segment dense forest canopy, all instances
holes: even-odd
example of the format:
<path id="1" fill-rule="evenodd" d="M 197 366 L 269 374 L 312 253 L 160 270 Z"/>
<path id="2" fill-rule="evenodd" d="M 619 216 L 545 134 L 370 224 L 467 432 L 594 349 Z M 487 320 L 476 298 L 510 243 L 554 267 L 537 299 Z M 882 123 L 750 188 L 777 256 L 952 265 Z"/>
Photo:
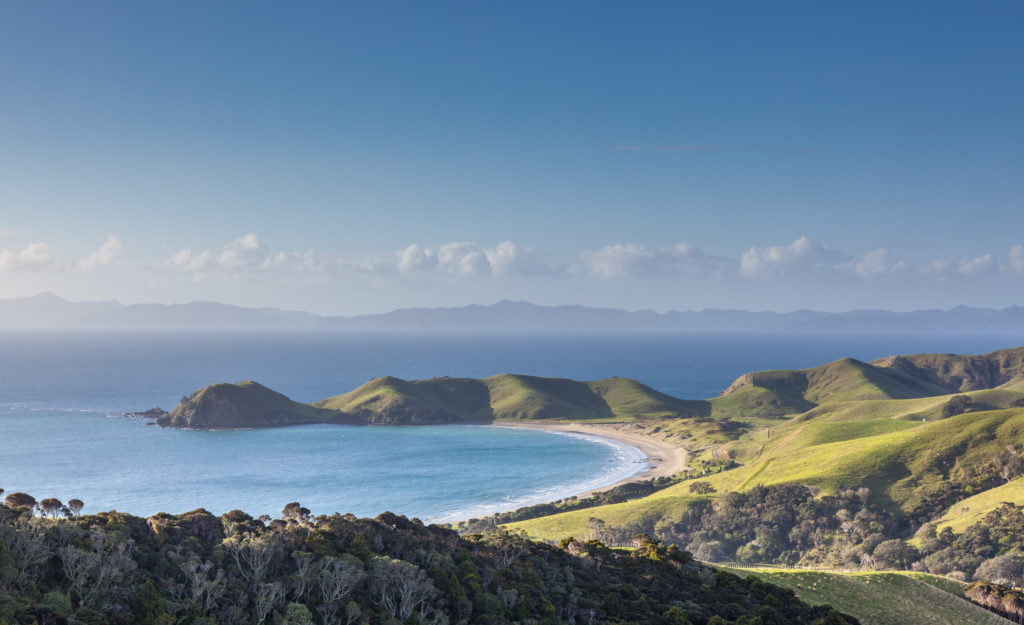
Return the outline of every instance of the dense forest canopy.
<path id="1" fill-rule="evenodd" d="M 567 539 L 559 546 L 535 542 L 505 529 L 460 537 L 455 531 L 386 513 L 369 520 L 347 515 L 315 516 L 297 503 L 287 505 L 280 519 L 256 519 L 238 510 L 216 517 L 203 510 L 142 518 L 116 512 L 82 516 L 53 500 L 46 509 L 27 495 L 13 492 L 0 507 L 0 625 L 66 623 L 162 625 L 187 624 L 325 625 L 346 624 L 568 624 L 626 623 L 716 625 L 854 625 L 858 622 L 827 607 L 812 607 L 800 602 L 791 591 L 753 580 L 745 580 L 694 561 L 686 552 L 643 536 L 635 536 L 631 552 L 613 551 L 599 541 Z"/>

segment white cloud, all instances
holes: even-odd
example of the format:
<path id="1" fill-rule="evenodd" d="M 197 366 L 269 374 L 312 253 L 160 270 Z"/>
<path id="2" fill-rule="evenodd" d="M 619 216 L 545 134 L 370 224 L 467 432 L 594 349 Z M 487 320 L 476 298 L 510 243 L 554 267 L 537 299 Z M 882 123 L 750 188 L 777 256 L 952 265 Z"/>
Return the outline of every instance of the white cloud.
<path id="1" fill-rule="evenodd" d="M 883 248 L 871 251 L 865 254 L 854 262 L 852 264 L 853 271 L 858 275 L 862 277 L 868 277 L 888 275 L 903 272 L 908 269 L 908 264 L 902 260 L 895 259 L 889 250 Z"/>
<path id="2" fill-rule="evenodd" d="M 437 260 L 436 256 L 432 250 L 421 248 L 418 244 L 412 243 L 406 249 L 396 252 L 398 259 L 397 268 L 400 273 L 407 274 L 430 270 L 437 266 Z"/>
<path id="3" fill-rule="evenodd" d="M 492 248 L 483 251 L 491 268 L 491 272 L 496 276 L 517 275 L 541 275 L 550 271 L 543 259 L 530 248 L 522 248 L 509 241 L 505 241 Z"/>
<path id="4" fill-rule="evenodd" d="M 838 251 L 813 241 L 803 235 L 789 245 L 760 247 L 753 246 L 740 257 L 740 272 L 743 277 L 753 279 L 770 279 L 797 274 L 815 273 L 827 270 L 834 269 L 848 259 Z"/>
<path id="5" fill-rule="evenodd" d="M 991 276 L 1001 276 L 1020 284 L 1024 277 L 1024 245 L 1016 245 L 999 253 L 972 252 L 969 257 L 926 257 L 921 250 L 902 258 L 887 248 L 849 254 L 803 236 L 785 245 L 749 247 L 745 252 L 726 257 L 710 255 L 686 242 L 659 248 L 636 243 L 620 243 L 592 249 L 554 248 L 550 257 L 507 240 L 488 247 L 471 241 L 453 241 L 431 247 L 414 243 L 399 251 L 366 258 L 345 257 L 340 251 L 327 256 L 316 251 L 272 250 L 253 232 L 221 245 L 207 248 L 188 248 L 153 259 L 132 261 L 122 259 L 122 240 L 110 233 L 99 247 L 82 256 L 65 256 L 44 242 L 0 251 L 0 272 L 21 272 L 16 279 L 37 284 L 50 280 L 86 285 L 106 282 L 126 291 L 132 279 L 149 287 L 182 288 L 183 276 L 212 290 L 225 284 L 256 289 L 260 286 L 278 288 L 287 283 L 314 282 L 348 288 L 354 285 L 371 289 L 402 288 L 433 290 L 442 287 L 463 293 L 504 293 L 528 288 L 547 289 L 570 296 L 578 290 L 597 288 L 593 281 L 615 283 L 614 289 L 651 289 L 637 280 L 702 284 L 714 288 L 747 290 L 780 286 L 799 287 L 802 279 L 814 275 L 820 285 L 826 279 L 846 289 L 865 288 L 878 281 L 907 286 L 981 282 Z"/>
<path id="6" fill-rule="evenodd" d="M 438 267 L 449 273 L 460 276 L 470 276 L 485 275 L 490 273 L 490 265 L 484 253 L 474 242 L 452 242 L 440 246 L 436 255 Z"/>
<path id="7" fill-rule="evenodd" d="M 1007 275 L 1012 274 L 1016 260 L 1014 248 L 1010 248 L 1009 265 L 1001 264 L 995 255 L 991 253 L 987 253 L 974 257 L 963 257 L 958 260 L 942 259 L 935 259 L 928 262 L 921 267 L 921 274 L 937 277 L 941 279 L 965 278 L 973 278 L 1003 274 Z"/>
<path id="8" fill-rule="evenodd" d="M 415 243 L 395 253 L 393 259 L 360 259 L 348 261 L 347 265 L 357 272 L 377 274 L 399 273 L 405 275 L 428 275 L 461 277 L 488 276 L 538 275 L 549 272 L 547 265 L 532 249 L 520 247 L 507 240 L 492 248 L 484 248 L 473 242 L 464 241 L 441 244 L 437 249 L 425 248 Z"/>
<path id="9" fill-rule="evenodd" d="M 235 275 L 247 272 L 265 272 L 273 270 L 282 270 L 315 273 L 326 271 L 327 265 L 315 251 L 271 253 L 260 241 L 255 233 L 250 233 L 224 245 L 220 250 L 206 250 L 195 252 L 189 248 L 180 251 L 172 256 L 167 263 L 172 269 L 188 272 L 198 275 L 211 274 Z"/>
<path id="10" fill-rule="evenodd" d="M 1020 273 L 1024 273 L 1024 245 L 1016 245 L 1011 248 L 1009 254 L 1010 266 L 1013 270 Z"/>
<path id="11" fill-rule="evenodd" d="M 967 276 L 975 276 L 995 273 L 998 269 L 998 265 L 993 254 L 987 253 L 984 255 L 972 258 L 963 258 L 957 264 L 957 269 L 960 274 Z"/>
<path id="12" fill-rule="evenodd" d="M 648 248 L 642 245 L 629 243 L 606 246 L 596 251 L 587 250 L 580 253 L 584 272 L 603 279 L 614 279 L 632 277 L 658 277 L 687 276 L 696 278 L 720 275 L 726 270 L 734 266 L 736 262 L 724 258 L 708 256 L 693 246 L 686 243 L 680 243 L 675 246 L 657 249 Z"/>
<path id="13" fill-rule="evenodd" d="M 270 257 L 267 248 L 261 244 L 256 234 L 250 233 L 225 245 L 216 260 L 216 264 L 228 270 L 239 270 L 253 268 L 268 264 Z"/>
<path id="14" fill-rule="evenodd" d="M 106 240 L 99 248 L 80 260 L 78 263 L 79 268 L 85 271 L 89 271 L 97 268 L 106 266 L 111 264 L 122 248 L 122 243 L 119 237 L 112 234 L 107 236 Z"/>
<path id="15" fill-rule="evenodd" d="M 752 246 L 738 258 L 712 256 L 687 243 L 661 248 L 651 248 L 637 243 L 621 243 L 574 253 L 577 261 L 568 267 L 553 267 L 531 249 L 506 241 L 491 248 L 484 248 L 473 242 L 450 242 L 431 249 L 414 243 L 389 258 L 347 260 L 345 265 L 356 272 L 380 275 L 395 273 L 409 276 L 462 277 L 485 276 L 530 276 L 566 273 L 590 276 L 606 280 L 637 278 L 673 278 L 684 277 L 697 280 L 727 280 L 738 277 L 755 280 L 774 280 L 810 274 L 850 279 L 930 274 L 938 277 L 975 276 L 1002 271 L 1024 272 L 1024 246 L 1016 246 L 1010 250 L 1009 264 L 1001 264 L 992 253 L 958 260 L 935 259 L 913 264 L 897 257 L 889 249 L 880 248 L 856 257 L 803 236 L 786 245 L 772 246 Z"/>
<path id="16" fill-rule="evenodd" d="M 37 242 L 29 245 L 19 252 L 8 250 L 0 250 L 0 271 L 38 271 L 57 267 L 57 261 L 53 254 L 51 247 L 45 242 Z"/>

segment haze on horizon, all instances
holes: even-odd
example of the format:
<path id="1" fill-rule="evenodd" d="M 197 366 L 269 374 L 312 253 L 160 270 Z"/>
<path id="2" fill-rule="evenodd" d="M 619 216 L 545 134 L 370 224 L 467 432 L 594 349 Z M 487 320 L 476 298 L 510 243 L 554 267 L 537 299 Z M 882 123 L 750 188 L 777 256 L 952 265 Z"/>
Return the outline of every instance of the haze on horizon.
<path id="1" fill-rule="evenodd" d="M 51 291 L 67 299 L 173 303 L 200 300 L 347 315 L 418 306 L 455 306 L 507 299 L 662 311 L 730 308 L 774 311 L 949 308 L 960 305 L 1001 308 L 1024 303 L 1024 132 L 1020 3 L 901 3 L 896 6 L 810 3 L 750 5 L 543 3 L 490 4 L 178 3 L 170 5 L 56 2 L 44 4 L 7 3 L 0 14 L 0 300 Z"/>

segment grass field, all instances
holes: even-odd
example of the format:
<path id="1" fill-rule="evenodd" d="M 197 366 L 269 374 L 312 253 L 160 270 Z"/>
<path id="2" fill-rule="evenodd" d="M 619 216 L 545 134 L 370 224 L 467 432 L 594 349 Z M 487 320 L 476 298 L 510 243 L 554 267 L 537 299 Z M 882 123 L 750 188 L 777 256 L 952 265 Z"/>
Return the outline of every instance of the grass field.
<path id="1" fill-rule="evenodd" d="M 795 569 L 719 567 L 741 576 L 752 576 L 793 590 L 801 600 L 816 605 L 827 604 L 842 612 L 855 616 L 864 625 L 1006 625 L 1008 621 L 964 599 L 961 591 L 963 584 L 954 580 L 922 573 L 902 572 L 854 572 L 850 573 Z"/>
<path id="2" fill-rule="evenodd" d="M 803 371 L 769 371 L 741 376 L 722 397 L 711 400 L 713 421 L 735 424 L 715 430 L 696 426 L 699 420 L 665 422 L 655 432 L 686 438 L 693 457 L 703 460 L 731 458 L 743 465 L 720 473 L 697 476 L 640 499 L 511 524 L 533 537 L 557 540 L 570 536 L 586 537 L 586 523 L 593 516 L 614 527 L 631 526 L 645 531 L 676 522 L 696 500 L 749 490 L 758 485 L 794 483 L 817 487 L 823 495 L 847 488 L 869 487 L 877 504 L 908 512 L 949 478 L 951 471 L 983 466 L 1009 446 L 1024 449 L 1024 380 L 1007 371 L 1024 351 L 1018 348 L 990 368 L 973 369 L 969 359 L 957 360 L 951 374 L 932 356 L 906 361 L 888 360 L 891 368 L 846 360 Z M 922 573 L 896 572 L 861 572 L 853 573 L 759 568 L 734 570 L 791 588 L 806 602 L 831 605 L 869 625 L 988 625 L 1008 622 L 963 598 L 961 582 Z M 947 525 L 959 532 L 1005 501 L 1024 504 L 1024 477 L 952 505 L 938 524 L 940 530 Z M 968 412 L 950 417 L 945 409 L 954 394 L 969 396 Z M 717 492 L 703 497 L 688 492 L 695 480 L 708 481 Z M 969 390 L 985 383 L 986 374 L 997 387 Z"/>
<path id="3" fill-rule="evenodd" d="M 869 487 L 881 505 L 909 510 L 941 482 L 955 461 L 967 465 L 985 462 L 1008 444 L 1024 445 L 1024 409 L 1018 408 L 960 415 L 936 421 L 915 422 L 898 419 L 902 412 L 892 410 L 888 419 L 829 421 L 835 415 L 827 413 L 809 421 L 798 419 L 773 428 L 771 435 L 737 441 L 736 445 L 758 450 L 756 454 L 748 452 L 745 465 L 722 473 L 694 478 L 710 482 L 718 492 L 743 491 L 759 484 L 801 483 L 818 487 L 826 494 L 845 488 Z M 681 514 L 694 496 L 689 493 L 691 479 L 642 499 L 522 522 L 515 525 L 533 536 L 558 539 L 583 530 L 588 518 L 593 516 L 615 525 L 637 520 L 645 515 L 662 514 L 669 520 Z M 1024 501 L 1023 492 L 1006 491 L 1010 501 Z M 919 409 L 919 400 L 905 400 L 913 403 L 909 409 Z"/>
<path id="4" fill-rule="evenodd" d="M 554 515 L 513 524 L 536 538 L 585 537 L 587 521 L 594 516 L 615 527 L 672 524 L 698 497 L 688 492 L 693 479 L 709 481 L 719 495 L 763 485 L 803 483 L 829 495 L 846 488 L 870 487 L 876 503 L 894 510 L 910 511 L 947 479 L 954 466 L 969 467 L 983 464 L 1008 445 L 1024 446 L 1024 386 L 1014 372 L 1024 356 L 1024 347 L 979 357 L 916 356 L 885 359 L 871 364 L 847 358 L 809 369 L 753 372 L 740 377 L 717 399 L 689 401 L 664 395 L 634 380 L 615 378 L 588 382 L 507 374 L 484 379 L 444 378 L 416 381 L 380 377 L 351 392 L 316 404 L 350 413 L 382 416 L 399 423 L 410 414 L 433 415 L 435 420 L 572 420 L 596 422 L 631 422 L 640 430 L 687 447 L 694 459 L 713 462 L 729 459 L 741 463 L 738 468 L 693 478 L 637 500 Z M 1024 502 L 1024 485 L 1009 485 L 951 507 L 943 523 L 966 525 L 957 515 L 964 505 L 970 506 L 969 523 L 1004 500 Z M 968 413 L 949 417 L 943 413 L 952 396 L 970 388 Z"/>
<path id="5" fill-rule="evenodd" d="M 962 533 L 969 525 L 979 522 L 990 511 L 998 507 L 1004 502 L 1011 502 L 1019 505 L 1024 504 L 1024 478 L 1019 478 L 1008 483 L 963 500 L 951 506 L 941 518 L 935 522 L 937 532 L 948 526 L 956 533 Z M 968 508 L 965 519 L 963 507 Z"/>

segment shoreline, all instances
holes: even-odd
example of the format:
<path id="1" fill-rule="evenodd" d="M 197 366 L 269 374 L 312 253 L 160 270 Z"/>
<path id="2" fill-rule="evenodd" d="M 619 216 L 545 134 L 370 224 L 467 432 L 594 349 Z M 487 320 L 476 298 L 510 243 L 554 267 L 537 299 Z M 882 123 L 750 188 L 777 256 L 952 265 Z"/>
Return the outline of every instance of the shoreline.
<path id="1" fill-rule="evenodd" d="M 525 507 L 558 501 L 572 497 L 584 499 L 626 484 L 640 482 L 662 477 L 673 477 L 686 470 L 690 456 L 689 451 L 685 448 L 648 434 L 631 422 L 589 423 L 577 423 L 569 421 L 535 422 L 495 420 L 489 421 L 388 426 L 372 424 L 297 423 L 276 427 L 290 427 L 308 425 L 337 425 L 355 427 L 435 427 L 439 425 L 469 425 L 529 429 L 598 438 L 630 446 L 644 455 L 643 467 L 630 475 L 607 484 L 581 491 L 570 491 L 562 493 L 552 499 L 505 508 L 482 514 L 474 515 L 484 517 Z M 150 422 L 145 425 L 155 425 L 163 429 L 176 429 L 186 431 L 237 431 L 271 429 L 266 427 L 229 428 L 193 428 L 159 425 L 155 422 Z M 472 518 L 461 514 L 457 517 L 439 518 L 428 522 L 454 525 Z"/>
<path id="2" fill-rule="evenodd" d="M 629 423 L 604 424 L 559 422 L 555 423 L 530 423 L 507 421 L 494 421 L 490 425 L 498 427 L 513 427 L 567 433 L 572 433 L 609 439 L 635 447 L 647 456 L 647 468 L 628 477 L 610 484 L 578 493 L 570 493 L 564 497 L 574 496 L 581 498 L 585 498 L 597 493 L 609 490 L 623 484 L 643 481 L 660 477 L 672 477 L 686 469 L 690 454 L 685 449 L 644 433 L 622 430 L 629 427 Z"/>

